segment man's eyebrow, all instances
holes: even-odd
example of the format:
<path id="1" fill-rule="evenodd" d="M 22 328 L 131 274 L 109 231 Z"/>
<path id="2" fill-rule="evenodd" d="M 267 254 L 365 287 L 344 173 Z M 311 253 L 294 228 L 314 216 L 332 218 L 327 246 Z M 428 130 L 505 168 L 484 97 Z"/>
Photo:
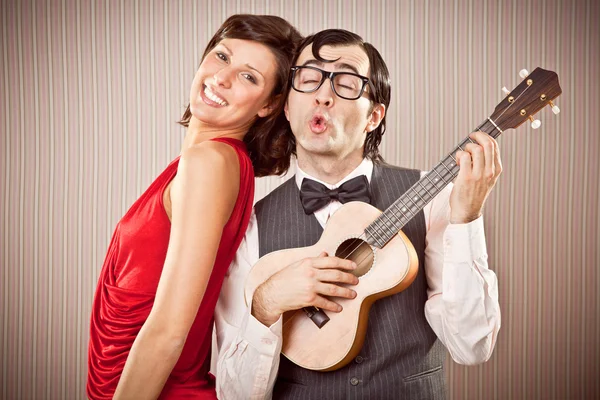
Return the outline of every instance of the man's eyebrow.
<path id="1" fill-rule="evenodd" d="M 321 67 L 325 64 L 324 63 L 315 59 L 308 59 L 301 65 L 303 66 L 307 66 L 312 65 L 316 66 Z"/>
<path id="2" fill-rule="evenodd" d="M 354 74 L 360 75 L 358 69 L 354 66 L 347 63 L 342 62 L 340 63 L 336 63 L 334 62 L 333 64 L 336 68 L 341 69 L 351 70 Z M 315 66 L 322 67 L 326 64 L 316 59 L 310 59 L 301 64 L 304 66 L 314 65 Z"/>

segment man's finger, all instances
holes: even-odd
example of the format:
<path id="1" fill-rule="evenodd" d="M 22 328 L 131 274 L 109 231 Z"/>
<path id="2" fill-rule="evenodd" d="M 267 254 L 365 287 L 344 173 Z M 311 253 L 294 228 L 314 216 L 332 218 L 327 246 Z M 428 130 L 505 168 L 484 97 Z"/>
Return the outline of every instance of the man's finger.
<path id="1" fill-rule="evenodd" d="M 327 283 L 320 283 L 316 286 L 316 290 L 319 294 L 331 297 L 338 297 L 352 299 L 356 297 L 356 293 L 354 290 L 344 287 L 333 284 Z"/>
<path id="2" fill-rule="evenodd" d="M 457 151 L 455 157 L 456 157 L 456 161 L 460 168 L 458 178 L 465 175 L 469 176 L 472 172 L 472 161 L 470 153 L 466 151 Z"/>
<path id="3" fill-rule="evenodd" d="M 316 277 L 319 281 L 323 282 L 340 283 L 352 284 L 353 285 L 358 284 L 359 280 L 355 275 L 335 269 L 322 269 L 317 271 Z"/>
<path id="4" fill-rule="evenodd" d="M 496 178 L 501 174 L 502 170 L 502 166 L 499 148 L 499 146 L 496 142 L 494 149 L 494 162 L 495 166 L 494 173 Z"/>
<path id="5" fill-rule="evenodd" d="M 472 172 L 474 176 L 479 177 L 483 176 L 484 171 L 485 167 L 484 150 L 480 145 L 472 143 L 468 143 L 465 148 L 471 156 L 472 162 Z M 462 166 L 462 159 L 461 161 L 461 168 Z"/>
<path id="6" fill-rule="evenodd" d="M 339 312 L 342 311 L 342 307 L 338 304 L 321 296 L 317 296 L 314 301 L 312 305 L 321 309 L 325 311 Z"/>
<path id="7" fill-rule="evenodd" d="M 356 264 L 353 261 L 336 257 L 325 257 L 321 258 L 317 258 L 313 260 L 312 265 L 314 268 L 325 269 L 323 268 L 334 269 L 339 269 L 352 270 L 356 268 Z"/>

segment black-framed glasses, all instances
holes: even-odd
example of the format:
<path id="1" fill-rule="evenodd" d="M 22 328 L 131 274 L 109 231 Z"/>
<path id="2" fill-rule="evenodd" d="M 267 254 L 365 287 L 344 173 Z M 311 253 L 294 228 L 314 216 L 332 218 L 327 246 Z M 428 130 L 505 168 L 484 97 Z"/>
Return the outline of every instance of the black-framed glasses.
<path id="1" fill-rule="evenodd" d="M 341 98 L 349 100 L 355 100 L 361 97 L 369 81 L 366 77 L 350 72 L 333 72 L 325 71 L 319 68 L 311 66 L 295 66 L 291 68 L 292 72 L 292 88 L 298 92 L 309 93 L 317 91 L 328 77 L 331 83 L 331 87 L 334 93 Z"/>

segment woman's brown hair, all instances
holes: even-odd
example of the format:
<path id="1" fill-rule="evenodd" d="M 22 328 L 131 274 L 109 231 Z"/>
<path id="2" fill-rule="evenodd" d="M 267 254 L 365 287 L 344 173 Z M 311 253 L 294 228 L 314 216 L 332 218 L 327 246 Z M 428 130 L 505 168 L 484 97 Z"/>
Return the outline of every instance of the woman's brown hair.
<path id="1" fill-rule="evenodd" d="M 212 38 L 205 49 L 201 62 L 211 50 L 217 46 L 220 41 L 227 38 L 232 39 L 251 40 L 262 44 L 271 50 L 277 63 L 277 71 L 276 80 L 270 98 L 276 101 L 272 112 L 269 116 L 257 119 L 245 135 L 244 140 L 253 163 L 255 176 L 278 175 L 285 173 L 290 165 L 290 158 L 293 151 L 292 140 L 289 135 L 289 124 L 283 112 L 284 106 L 291 86 L 289 76 L 292 62 L 296 55 L 298 45 L 302 39 L 300 33 L 290 24 L 279 16 L 238 14 L 230 17 L 225 21 Z M 189 104 L 179 123 L 187 128 L 191 117 Z"/>

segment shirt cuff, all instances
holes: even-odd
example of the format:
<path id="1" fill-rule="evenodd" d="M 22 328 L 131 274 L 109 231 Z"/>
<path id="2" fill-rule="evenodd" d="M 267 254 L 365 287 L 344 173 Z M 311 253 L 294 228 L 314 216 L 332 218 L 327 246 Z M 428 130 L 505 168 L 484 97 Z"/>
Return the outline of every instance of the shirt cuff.
<path id="1" fill-rule="evenodd" d="M 476 219 L 468 223 L 462 224 L 449 224 L 444 233 L 444 247 L 445 261 L 453 263 L 467 263 L 471 264 L 473 261 L 483 257 L 487 257 L 487 253 L 485 235 L 482 215 Z"/>
<path id="2" fill-rule="evenodd" d="M 246 341 L 261 354 L 273 357 L 278 350 L 282 335 L 282 316 L 272 325 L 268 327 L 264 325 L 251 315 L 251 310 L 252 304 L 250 303 L 248 307 L 241 326 L 241 336 Z"/>

